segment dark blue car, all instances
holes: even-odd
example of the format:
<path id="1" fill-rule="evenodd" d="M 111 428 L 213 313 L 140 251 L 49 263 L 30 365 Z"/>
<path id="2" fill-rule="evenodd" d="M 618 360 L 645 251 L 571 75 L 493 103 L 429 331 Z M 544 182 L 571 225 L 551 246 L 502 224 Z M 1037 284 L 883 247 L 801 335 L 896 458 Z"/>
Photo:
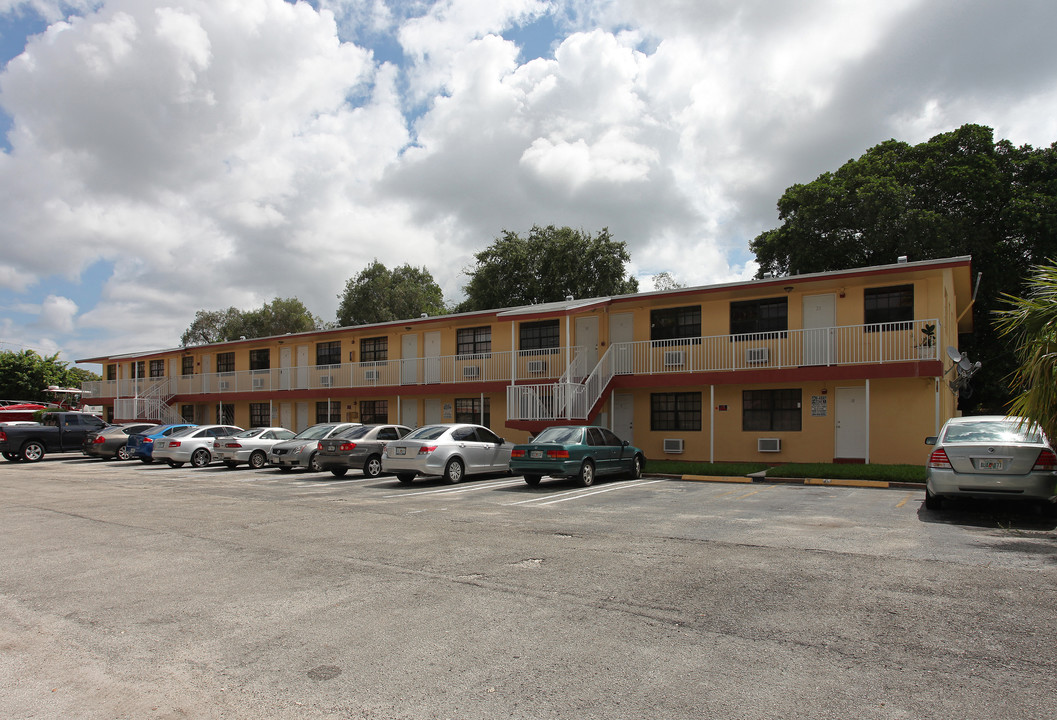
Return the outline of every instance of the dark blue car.
<path id="1" fill-rule="evenodd" d="M 154 440 L 162 437 L 166 437 L 182 429 L 196 427 L 196 423 L 182 423 L 157 426 L 142 433 L 130 435 L 127 445 L 131 455 L 146 464 L 154 463 L 153 448 Z"/>

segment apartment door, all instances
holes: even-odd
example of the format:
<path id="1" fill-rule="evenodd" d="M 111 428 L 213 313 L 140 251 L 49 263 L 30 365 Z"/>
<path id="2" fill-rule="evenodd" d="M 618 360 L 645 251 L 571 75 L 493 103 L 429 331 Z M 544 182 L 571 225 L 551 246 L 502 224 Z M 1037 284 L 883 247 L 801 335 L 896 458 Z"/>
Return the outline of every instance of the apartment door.
<path id="1" fill-rule="evenodd" d="M 300 432 L 309 427 L 309 404 L 306 402 L 296 402 L 297 423 L 296 432 Z"/>
<path id="2" fill-rule="evenodd" d="M 291 387 L 291 380 L 292 350 L 288 345 L 280 348 L 279 358 L 280 372 L 279 370 L 280 378 L 279 389 L 288 391 Z M 283 427 L 290 427 L 284 424 Z"/>
<path id="3" fill-rule="evenodd" d="M 424 423 L 428 425 L 431 424 L 437 424 L 443 422 L 442 415 L 442 400 L 434 398 L 425 399 L 425 410 Z"/>
<path id="4" fill-rule="evenodd" d="M 805 295 L 803 301 L 803 365 L 831 365 L 835 360 L 835 304 L 836 296 L 833 294 Z"/>
<path id="5" fill-rule="evenodd" d="M 297 360 L 296 364 L 297 368 L 297 373 L 296 388 L 307 388 L 309 384 L 309 348 L 307 345 L 297 346 Z"/>
<path id="6" fill-rule="evenodd" d="M 621 440 L 625 440 L 634 445 L 633 425 L 634 413 L 634 402 L 632 393 L 615 392 L 612 397 L 613 413 L 613 431 Z"/>
<path id="7" fill-rule="evenodd" d="M 419 401 L 416 399 L 402 399 L 400 409 L 400 423 L 412 429 L 418 427 L 418 421 Z"/>
<path id="8" fill-rule="evenodd" d="M 867 455 L 867 443 L 866 388 L 858 385 L 857 387 L 836 387 L 835 442 L 835 458 L 865 459 Z"/>
<path id="9" fill-rule="evenodd" d="M 427 383 L 435 383 L 440 382 L 441 378 L 440 346 L 441 342 L 441 333 L 438 331 L 424 333 L 424 381 Z"/>
<path id="10" fill-rule="evenodd" d="M 621 343 L 630 343 L 634 340 L 633 323 L 633 315 L 629 313 L 618 313 L 610 315 L 609 325 L 610 347 L 613 359 L 613 374 L 628 374 L 633 372 L 633 351 L 631 345 L 621 345 Z"/>
<path id="11" fill-rule="evenodd" d="M 280 426 L 289 429 L 293 429 L 292 420 L 292 410 L 291 403 L 287 402 L 282 402 L 279 406 L 279 421 Z"/>
<path id="12" fill-rule="evenodd" d="M 210 354 L 204 354 L 201 359 L 201 384 L 202 392 L 211 392 L 212 358 Z"/>
<path id="13" fill-rule="evenodd" d="M 401 383 L 407 385 L 418 384 L 418 334 L 408 334 L 402 336 L 401 345 Z"/>
<path id="14" fill-rule="evenodd" d="M 584 376 L 588 375 L 597 364 L 599 355 L 598 351 L 599 329 L 597 316 L 589 316 L 575 319 L 575 345 L 579 347 L 584 354 Z"/>

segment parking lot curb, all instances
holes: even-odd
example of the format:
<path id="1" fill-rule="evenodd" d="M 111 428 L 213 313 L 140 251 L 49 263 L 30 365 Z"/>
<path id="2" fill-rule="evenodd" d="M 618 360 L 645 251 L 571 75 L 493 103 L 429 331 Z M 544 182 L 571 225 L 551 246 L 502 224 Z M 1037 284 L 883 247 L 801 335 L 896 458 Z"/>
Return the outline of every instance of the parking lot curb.
<path id="1" fill-rule="evenodd" d="M 774 483 L 799 484 L 817 486 L 858 487 L 887 489 L 892 488 L 899 488 L 924 491 L 924 484 L 898 481 L 882 481 L 847 479 L 807 478 L 770 477 L 764 476 L 719 476 L 697 475 L 675 475 L 650 473 L 654 477 L 660 477 L 688 481 L 732 483 Z"/>
<path id="2" fill-rule="evenodd" d="M 827 485 L 851 487 L 860 487 L 889 488 L 891 484 L 887 481 L 859 480 L 849 479 L 836 479 L 808 478 L 804 480 L 804 485 Z"/>
<path id="3" fill-rule="evenodd" d="M 735 483 L 752 483 L 754 478 L 743 476 L 713 476 L 691 475 L 684 475 L 680 477 L 683 480 L 716 482 Z"/>

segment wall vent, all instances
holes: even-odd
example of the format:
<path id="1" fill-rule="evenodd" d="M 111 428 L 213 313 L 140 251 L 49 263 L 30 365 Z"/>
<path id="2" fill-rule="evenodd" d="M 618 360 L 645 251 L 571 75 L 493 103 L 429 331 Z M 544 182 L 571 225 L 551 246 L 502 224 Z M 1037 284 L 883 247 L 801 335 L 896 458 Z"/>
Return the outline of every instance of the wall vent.
<path id="1" fill-rule="evenodd" d="M 664 367 L 680 367 L 684 365 L 685 359 L 685 352 L 681 350 L 676 351 L 665 351 L 664 356 Z"/>
<path id="2" fill-rule="evenodd" d="M 379 372 L 380 371 L 376 370 L 369 369 L 364 371 L 364 377 L 366 381 L 377 381 L 379 378 Z"/>
<path id="3" fill-rule="evenodd" d="M 781 438 L 758 438 L 757 443 L 757 448 L 758 452 L 781 452 Z"/>
<path id="4" fill-rule="evenodd" d="M 680 438 L 665 438 L 663 441 L 663 452 L 667 454 L 680 454 L 684 452 L 684 440 Z"/>
<path id="5" fill-rule="evenodd" d="M 333 383 L 332 375 L 321 375 L 319 381 L 320 379 L 320 387 L 331 387 Z"/>
<path id="6" fill-rule="evenodd" d="M 527 371 L 530 373 L 543 373 L 547 371 L 547 362 L 544 360 L 531 360 L 527 362 Z"/>
<path id="7" fill-rule="evenodd" d="M 754 348 L 746 348 L 746 364 L 757 364 L 768 363 L 770 359 L 769 347 L 758 347 Z"/>
<path id="8" fill-rule="evenodd" d="M 220 380 L 218 385 L 219 391 L 226 391 L 230 389 L 230 382 L 226 380 Z"/>
<path id="9" fill-rule="evenodd" d="M 252 378 L 252 389 L 256 390 L 260 390 L 264 388 L 264 378 Z"/>
<path id="10" fill-rule="evenodd" d="M 464 378 L 474 378 L 479 377 L 480 373 L 480 366 L 463 366 L 462 373 Z"/>

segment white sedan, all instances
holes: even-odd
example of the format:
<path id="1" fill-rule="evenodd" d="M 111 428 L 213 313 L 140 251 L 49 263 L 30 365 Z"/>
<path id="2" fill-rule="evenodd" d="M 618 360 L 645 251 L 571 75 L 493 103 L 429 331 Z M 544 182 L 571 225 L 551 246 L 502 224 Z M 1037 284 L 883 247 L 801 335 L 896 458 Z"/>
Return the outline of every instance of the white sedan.
<path id="1" fill-rule="evenodd" d="M 255 427 L 232 436 L 218 439 L 214 447 L 214 456 L 229 468 L 234 468 L 242 462 L 257 470 L 268 464 L 268 453 L 274 444 L 293 438 L 296 434 L 284 427 Z"/>

